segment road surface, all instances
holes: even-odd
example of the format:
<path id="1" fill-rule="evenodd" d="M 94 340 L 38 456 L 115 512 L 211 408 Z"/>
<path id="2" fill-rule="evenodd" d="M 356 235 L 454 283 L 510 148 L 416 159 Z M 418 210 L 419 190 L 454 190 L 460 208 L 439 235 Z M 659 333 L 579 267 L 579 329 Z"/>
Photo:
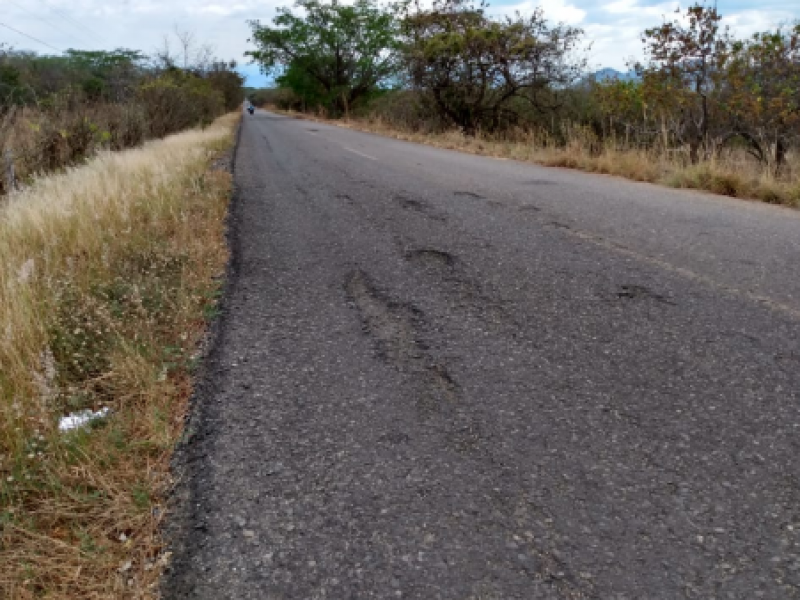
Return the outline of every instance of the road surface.
<path id="1" fill-rule="evenodd" d="M 185 451 L 184 501 L 173 565 L 164 585 L 167 599 L 564 599 L 793 598 L 800 592 L 800 212 L 574 172 L 450 152 L 258 111 L 245 119 L 236 161 L 237 194 L 232 217 L 235 258 L 218 337 L 196 402 L 194 431 Z"/>

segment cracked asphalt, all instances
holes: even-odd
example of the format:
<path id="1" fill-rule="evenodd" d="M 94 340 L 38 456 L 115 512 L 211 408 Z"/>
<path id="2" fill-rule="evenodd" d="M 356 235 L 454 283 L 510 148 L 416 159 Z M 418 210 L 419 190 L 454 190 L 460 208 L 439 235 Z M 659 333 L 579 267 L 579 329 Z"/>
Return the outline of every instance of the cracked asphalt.
<path id="1" fill-rule="evenodd" d="M 195 398 L 189 436 L 176 467 L 181 478 L 172 521 L 174 559 L 163 585 L 164 598 L 233 599 L 701 599 L 800 598 L 800 214 L 791 210 L 573 172 L 450 152 L 259 111 L 244 120 L 235 166 L 236 195 L 231 218 L 234 257 L 217 333 Z"/>

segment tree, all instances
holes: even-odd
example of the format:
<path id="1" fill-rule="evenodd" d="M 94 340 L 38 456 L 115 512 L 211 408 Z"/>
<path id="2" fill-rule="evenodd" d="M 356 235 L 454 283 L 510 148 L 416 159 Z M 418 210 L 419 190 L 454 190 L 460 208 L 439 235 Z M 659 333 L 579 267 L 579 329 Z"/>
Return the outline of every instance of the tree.
<path id="1" fill-rule="evenodd" d="M 25 95 L 21 85 L 21 73 L 19 68 L 11 62 L 10 58 L 12 51 L 0 42 L 0 119 L 4 113 L 4 108 L 14 105 L 21 104 L 24 100 Z"/>
<path id="2" fill-rule="evenodd" d="M 65 52 L 65 59 L 69 69 L 74 73 L 74 77 L 89 99 L 95 100 L 102 99 L 116 101 L 122 101 L 128 99 L 132 96 L 132 89 L 134 85 L 142 76 L 145 57 L 141 52 L 134 50 L 119 48 L 113 51 L 87 51 L 70 49 Z"/>
<path id="3" fill-rule="evenodd" d="M 672 112 L 680 113 L 680 119 L 675 123 L 673 132 L 681 142 L 689 147 L 690 159 L 693 163 L 699 162 L 701 149 L 707 154 L 717 146 L 724 134 L 719 126 L 724 126 L 727 116 L 719 108 L 718 96 L 724 85 L 725 67 L 730 55 L 732 42 L 727 30 L 720 30 L 721 17 L 716 9 L 696 4 L 687 9 L 683 18 L 677 18 L 644 32 L 643 41 L 649 61 L 647 65 L 637 65 L 637 70 L 645 83 L 646 101 L 664 107 L 671 104 Z"/>
<path id="4" fill-rule="evenodd" d="M 368 97 L 382 86 L 388 85 L 397 71 L 397 24 L 393 6 L 381 7 L 372 0 L 357 0 L 351 5 L 339 4 L 337 0 L 299 0 L 294 6 L 302 12 L 296 15 L 289 7 L 279 8 L 272 27 L 261 25 L 260 21 L 249 21 L 253 32 L 251 40 L 257 49 L 246 53 L 262 66 L 265 72 L 277 74 L 279 85 L 289 88 L 310 103 L 318 103 L 337 113 L 345 112 L 355 103 Z"/>
<path id="5" fill-rule="evenodd" d="M 735 44 L 733 56 L 726 73 L 727 82 L 726 109 L 735 123 L 734 133 L 746 139 L 753 155 L 776 172 L 785 164 L 787 151 L 792 140 L 798 138 L 800 125 L 800 22 L 792 27 L 771 32 L 757 33 L 748 41 Z"/>
<path id="6" fill-rule="evenodd" d="M 585 62 L 570 60 L 582 37 L 582 30 L 562 25 L 552 26 L 545 19 L 540 8 L 527 17 L 518 13 L 513 17 L 497 20 L 485 14 L 485 4 L 475 5 L 469 0 L 435 0 L 431 9 L 423 9 L 418 6 L 403 19 L 404 47 L 404 62 L 413 86 L 431 94 L 439 111 L 469 135 L 474 135 L 479 127 L 495 130 L 503 119 L 516 120 L 523 104 L 540 113 L 551 111 L 559 106 L 559 94 L 578 78 Z"/>
<path id="7" fill-rule="evenodd" d="M 211 85 L 215 89 L 219 91 L 223 94 L 225 109 L 230 111 L 234 110 L 241 105 L 244 99 L 244 93 L 243 88 L 244 78 L 236 72 L 236 62 L 213 61 L 209 64 L 205 73 L 205 78 Z"/>

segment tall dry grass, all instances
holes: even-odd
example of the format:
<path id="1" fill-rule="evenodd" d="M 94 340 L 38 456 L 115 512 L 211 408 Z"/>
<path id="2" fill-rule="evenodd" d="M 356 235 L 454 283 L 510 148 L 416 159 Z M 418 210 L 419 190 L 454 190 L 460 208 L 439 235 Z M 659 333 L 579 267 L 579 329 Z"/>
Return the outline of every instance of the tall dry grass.
<path id="1" fill-rule="evenodd" d="M 232 145 L 235 116 L 228 116 L 202 131 L 194 130 L 149 143 L 140 149 L 102 154 L 80 167 L 38 180 L 0 205 L 0 562 L 0 598 L 109 598 L 154 596 L 160 564 L 165 560 L 157 530 L 167 478 L 168 456 L 181 430 L 197 344 L 215 302 L 226 257 L 224 223 L 230 187 L 230 175 L 209 169 L 210 159 Z M 73 433 L 58 432 L 57 423 L 61 416 L 79 409 L 109 407 L 109 418 Z"/>
<path id="2" fill-rule="evenodd" d="M 688 164 L 688 155 L 677 151 L 664 152 L 655 150 L 620 149 L 613 144 L 603 145 L 587 137 L 581 128 L 568 129 L 566 144 L 556 144 L 545 134 L 535 132 L 513 131 L 494 136 L 479 134 L 473 137 L 467 136 L 456 130 L 437 131 L 406 128 L 390 123 L 378 116 L 332 120 L 293 111 L 285 111 L 270 107 L 286 114 L 418 143 L 480 155 L 524 161 L 550 166 L 575 169 L 595 173 L 619 176 L 638 181 L 654 183 L 672 187 L 695 189 L 740 198 L 757 200 L 794 207 L 800 207 L 800 154 L 792 154 L 778 177 L 741 150 L 728 151 L 713 159 L 694 165 Z"/>

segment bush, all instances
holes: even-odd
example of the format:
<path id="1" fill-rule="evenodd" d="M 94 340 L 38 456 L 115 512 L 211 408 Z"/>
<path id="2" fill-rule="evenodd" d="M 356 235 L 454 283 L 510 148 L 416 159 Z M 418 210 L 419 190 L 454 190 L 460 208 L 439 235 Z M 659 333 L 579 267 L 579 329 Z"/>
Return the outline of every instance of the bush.
<path id="1" fill-rule="evenodd" d="M 214 81 L 183 72 L 171 72 L 146 82 L 139 87 L 137 97 L 125 103 L 89 102 L 81 89 L 68 89 L 52 96 L 38 108 L 8 107 L 0 113 L 0 156 L 7 149 L 14 149 L 16 178 L 23 183 L 36 175 L 51 172 L 80 163 L 103 149 L 120 150 L 138 146 L 148 139 L 161 137 L 198 125 L 206 126 L 227 110 L 225 93 L 215 86 Z M 8 192 L 7 183 L 3 172 L 0 176 L 0 195 Z M 228 102 L 234 102 L 235 94 L 228 88 Z M 231 89 L 233 80 L 226 80 L 226 85 Z M 217 83 L 224 79 L 220 74 Z M 233 75 L 240 82 L 239 75 Z"/>
<path id="2" fill-rule="evenodd" d="M 195 125 L 206 125 L 225 111 L 225 99 L 223 93 L 215 89 L 209 82 L 194 76 L 176 71 L 168 73 L 145 84 L 139 89 L 139 101 L 143 104 L 151 135 L 155 137 L 162 137 Z"/>

